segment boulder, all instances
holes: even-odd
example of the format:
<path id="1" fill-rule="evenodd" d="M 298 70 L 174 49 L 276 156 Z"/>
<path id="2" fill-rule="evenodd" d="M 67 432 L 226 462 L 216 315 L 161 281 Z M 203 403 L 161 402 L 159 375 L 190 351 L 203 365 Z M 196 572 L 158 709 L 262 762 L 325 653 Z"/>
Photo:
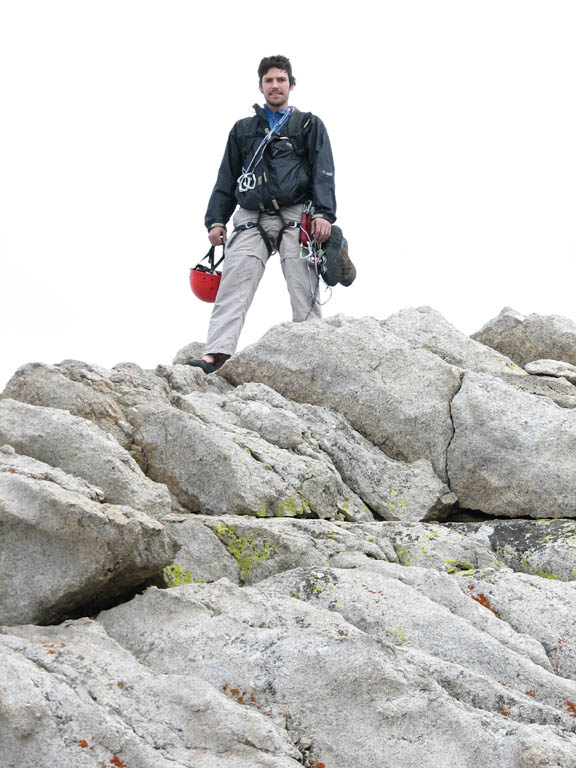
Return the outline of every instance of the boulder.
<path id="1" fill-rule="evenodd" d="M 88 500 L 104 503 L 105 495 L 103 491 L 78 477 L 68 474 L 61 469 L 54 467 L 30 457 L 18 454 L 11 445 L 7 444 L 0 447 L 0 473 L 21 474 L 31 479 L 51 482 L 67 491 L 85 496 Z"/>
<path id="2" fill-rule="evenodd" d="M 521 376 L 505 373 L 495 375 L 507 384 L 525 392 L 541 397 L 549 398 L 552 402 L 562 408 L 576 408 L 576 388 L 563 378 L 556 378 L 548 376 L 533 375 L 529 374 Z"/>
<path id="3" fill-rule="evenodd" d="M 49 365 L 38 363 L 32 363 L 20 367 L 6 385 L 2 397 L 34 405 L 62 409 L 96 424 L 105 432 L 111 434 L 124 448 L 129 449 L 131 442 L 131 427 L 124 417 L 123 412 L 112 395 L 112 389 L 107 380 L 105 369 L 80 363 L 75 366 L 71 364 Z"/>
<path id="4" fill-rule="evenodd" d="M 255 433 L 263 440 L 279 448 L 328 466 L 330 472 L 337 472 L 345 483 L 375 515 L 383 519 L 392 520 L 420 520 L 444 518 L 450 511 L 457 498 L 434 472 L 430 463 L 424 459 L 410 463 L 393 460 L 354 430 L 342 415 L 321 407 L 291 402 L 264 384 L 246 384 L 221 397 L 192 393 L 179 403 L 183 409 L 192 412 L 210 424 L 219 424 L 227 430 L 232 424 Z M 294 460 L 289 453 L 285 453 L 286 461 Z"/>
<path id="5" fill-rule="evenodd" d="M 169 514 L 162 521 L 172 537 L 178 542 L 180 548 L 167 574 L 168 581 L 174 585 L 189 583 L 212 582 L 224 577 L 235 583 L 239 583 L 239 560 L 244 558 L 248 564 L 257 563 L 261 560 L 259 556 L 260 549 L 259 545 L 252 546 L 252 541 L 241 542 L 251 550 L 244 552 L 233 547 L 230 552 L 226 545 L 213 529 L 217 526 L 225 526 L 222 531 L 235 530 L 238 522 L 243 525 L 256 520 L 247 516 L 239 517 L 233 515 L 220 517 L 184 514 Z"/>
<path id="6" fill-rule="evenodd" d="M 377 523 L 366 524 L 284 518 L 272 519 L 258 519 L 253 517 L 228 515 L 216 517 L 199 515 L 189 516 L 168 515 L 163 521 L 181 548 L 174 562 L 181 568 L 180 579 L 183 583 L 215 581 L 224 577 L 239 584 L 252 584 L 276 574 L 302 566 L 327 565 L 344 553 L 351 555 L 358 553 L 377 559 L 397 561 L 396 551 L 387 536 L 387 527 Z M 478 549 L 482 546 L 474 541 L 473 545 Z"/>
<path id="7" fill-rule="evenodd" d="M 576 683 L 555 676 L 540 645 L 533 639 L 519 636 L 461 590 L 449 575 L 437 574 L 446 582 L 445 599 L 460 606 L 461 616 L 398 580 L 380 573 L 380 567 L 403 571 L 414 570 L 368 560 L 373 569 L 296 569 L 255 586 L 240 588 L 224 580 L 211 584 L 188 585 L 168 590 L 150 589 L 130 602 L 98 615 L 107 633 L 155 672 L 202 678 L 234 701 L 281 724 L 301 752 L 303 763 L 334 768 L 417 766 L 440 768 L 447 765 L 473 765 L 477 768 L 544 764 L 544 759 L 569 768 L 576 746 L 573 721 L 563 702 L 576 694 Z M 427 654 L 432 661 L 445 658 L 455 684 L 464 678 L 482 682 L 464 699 L 452 694 L 444 678 L 440 685 L 421 660 L 421 653 L 401 637 L 405 615 L 415 634 L 440 655 Z M 529 680 L 539 691 L 533 699 L 520 689 Z M 458 663 L 448 659 L 453 654 L 470 665 L 470 674 Z M 496 675 L 511 685 L 509 690 L 496 681 Z M 459 655 L 456 637 L 465 647 Z"/>
<path id="8" fill-rule="evenodd" d="M 163 365 L 156 366 L 155 375 L 162 378 L 167 382 L 172 395 L 186 395 L 192 392 L 211 392 L 222 393 L 227 392 L 233 389 L 233 386 L 220 377 L 212 375 L 207 375 L 199 368 L 189 366 L 180 364 L 175 364 L 171 366 Z"/>
<path id="9" fill-rule="evenodd" d="M 173 366 L 185 364 L 187 360 L 193 358 L 198 359 L 202 357 L 205 344 L 198 342 L 191 342 L 180 349 L 179 349 L 173 359 L 172 364 Z"/>
<path id="10" fill-rule="evenodd" d="M 532 361 L 540 359 L 552 359 L 576 365 L 576 323 L 567 318 L 556 315 L 546 315 L 532 314 L 525 316 L 506 306 L 498 316 L 484 325 L 472 338 L 508 356 L 521 367 Z"/>
<path id="11" fill-rule="evenodd" d="M 448 468 L 452 489 L 458 496 L 460 506 L 497 516 L 545 518 L 576 517 L 576 415 L 574 411 L 560 408 L 546 398 L 538 398 L 520 391 L 487 374 L 465 373 L 461 389 L 451 405 L 455 432 L 448 454 Z"/>
<path id="12" fill-rule="evenodd" d="M 460 372 L 430 352 L 415 347 L 370 318 L 358 320 L 336 317 L 316 323 L 287 323 L 274 327 L 258 342 L 234 356 L 218 374 L 235 385 L 248 382 L 262 382 L 291 400 L 327 407 L 342 414 L 355 429 L 393 459 L 406 462 L 428 459 L 441 479 L 446 480 L 446 450 L 453 433 L 449 404 L 460 385 Z"/>
<path id="13" fill-rule="evenodd" d="M 467 548 L 472 551 L 491 549 L 500 564 L 505 565 L 515 571 L 554 580 L 569 581 L 576 581 L 576 522 L 572 520 L 557 520 L 541 519 L 536 521 L 530 520 L 497 520 L 481 523 L 450 523 L 448 527 L 436 526 L 444 532 L 449 531 L 467 541 Z M 478 569 L 484 565 L 473 565 Z"/>
<path id="14" fill-rule="evenodd" d="M 492 570 L 511 570 L 553 580 L 576 581 L 576 524 L 574 520 L 495 520 L 479 523 L 420 523 L 386 522 L 357 523 L 286 518 L 262 519 L 246 516 L 172 515 L 162 520 L 181 548 L 174 561 L 178 567 L 175 573 L 176 583 L 211 582 L 224 577 L 235 583 L 254 584 L 276 574 L 296 568 L 317 566 L 352 567 L 366 557 L 411 567 L 419 567 L 451 574 Z"/>
<path id="15" fill-rule="evenodd" d="M 13 446 L 18 452 L 32 457 L 84 479 L 104 492 L 105 501 L 114 504 L 126 504 L 142 511 L 154 518 L 159 518 L 171 511 L 171 500 L 166 487 L 153 482 L 145 476 L 137 464 L 116 440 L 95 425 L 64 410 L 30 405 L 4 398 L 0 403 L 0 444 L 7 443 Z"/>
<path id="16" fill-rule="evenodd" d="M 537 360 L 526 364 L 526 369 L 528 373 L 543 376 L 548 376 L 558 378 L 564 378 L 572 384 L 576 384 L 576 366 L 556 360 Z"/>
<path id="17" fill-rule="evenodd" d="M 383 327 L 415 346 L 430 351 L 449 364 L 465 370 L 489 373 L 501 373 L 505 372 L 522 375 L 525 373 L 511 359 L 489 347 L 474 340 L 458 330 L 445 319 L 440 313 L 428 306 L 404 309 L 389 317 L 382 323 Z"/>
<path id="18" fill-rule="evenodd" d="M 0 451 L 0 583 L 0 624 L 48 623 L 57 621 L 82 606 L 107 600 L 132 589 L 148 576 L 171 562 L 178 547 L 160 523 L 131 507 L 101 503 L 101 492 L 82 481 L 34 459 L 19 456 L 8 447 Z"/>
<path id="19" fill-rule="evenodd" d="M 135 440 L 141 447 L 146 458 L 149 476 L 159 482 L 165 483 L 183 506 L 190 511 L 200 511 L 207 514 L 248 514 L 260 516 L 311 516 L 366 520 L 374 518 L 359 497 L 346 486 L 333 466 L 319 457 L 295 454 L 262 439 L 255 433 L 235 425 L 210 419 L 209 414 L 218 407 L 204 395 L 188 413 L 172 407 L 164 408 L 141 406 L 134 408 L 131 416 L 135 429 Z"/>
<path id="20" fill-rule="evenodd" d="M 63 768 L 223 768 L 301 768 L 301 754 L 285 729 L 254 708 L 237 702 L 234 698 L 195 675 L 175 673 L 171 668 L 158 673 L 138 661 L 109 637 L 100 624 L 85 619 L 51 627 L 26 626 L 3 630 L 0 636 L 0 687 L 2 694 L 0 713 L 0 764 L 5 768 L 37 768 L 42 765 Z"/>

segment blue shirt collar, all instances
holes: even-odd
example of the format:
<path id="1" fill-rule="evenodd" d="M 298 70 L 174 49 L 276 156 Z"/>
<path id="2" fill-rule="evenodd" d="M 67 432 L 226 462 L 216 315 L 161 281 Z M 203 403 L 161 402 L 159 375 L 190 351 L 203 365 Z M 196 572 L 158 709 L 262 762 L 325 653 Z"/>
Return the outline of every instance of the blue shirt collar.
<path id="1" fill-rule="evenodd" d="M 269 128 L 271 131 L 279 121 L 288 111 L 291 107 L 281 110 L 276 110 L 274 113 L 265 103 L 264 110 L 268 119 Z"/>

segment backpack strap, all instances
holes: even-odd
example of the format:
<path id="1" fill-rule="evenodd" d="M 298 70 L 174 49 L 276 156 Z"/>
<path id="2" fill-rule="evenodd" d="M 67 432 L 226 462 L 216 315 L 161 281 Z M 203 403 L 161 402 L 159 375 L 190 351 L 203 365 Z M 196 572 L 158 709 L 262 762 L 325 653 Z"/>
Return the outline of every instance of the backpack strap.
<path id="1" fill-rule="evenodd" d="M 312 118 L 312 113 L 308 112 L 304 112 L 294 109 L 289 119 L 285 132 L 290 138 L 299 157 L 305 157 L 306 153 L 306 148 L 305 131 Z"/>

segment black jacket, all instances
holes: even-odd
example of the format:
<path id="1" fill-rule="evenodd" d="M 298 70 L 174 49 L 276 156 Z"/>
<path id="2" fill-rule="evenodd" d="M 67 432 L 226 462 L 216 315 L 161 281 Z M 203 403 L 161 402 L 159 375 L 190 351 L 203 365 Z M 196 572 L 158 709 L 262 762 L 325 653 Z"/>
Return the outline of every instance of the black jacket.
<path id="1" fill-rule="evenodd" d="M 336 207 L 334 177 L 334 166 L 329 138 L 325 126 L 319 118 L 309 113 L 299 120 L 292 114 L 287 124 L 276 133 L 266 147 L 262 160 L 255 168 L 257 183 L 255 189 L 244 192 L 239 191 L 237 181 L 244 167 L 248 166 L 259 144 L 268 131 L 268 121 L 264 110 L 260 105 L 254 104 L 255 115 L 236 122 L 230 133 L 215 185 L 210 198 L 205 218 L 205 224 L 208 229 L 216 225 L 225 226 L 238 204 L 250 210 L 275 210 L 274 200 L 280 206 L 292 205 L 307 200 L 312 200 L 316 213 L 332 223 L 336 218 Z M 300 131 L 295 130 L 296 123 L 301 123 Z"/>

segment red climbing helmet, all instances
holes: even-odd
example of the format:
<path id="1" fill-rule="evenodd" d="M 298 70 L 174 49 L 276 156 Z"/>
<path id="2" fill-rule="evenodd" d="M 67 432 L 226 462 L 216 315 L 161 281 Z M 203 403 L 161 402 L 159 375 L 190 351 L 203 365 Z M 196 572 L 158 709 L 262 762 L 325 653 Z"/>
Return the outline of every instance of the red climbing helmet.
<path id="1" fill-rule="evenodd" d="M 215 246 L 212 246 L 206 256 L 195 267 L 190 269 L 190 283 L 191 289 L 196 297 L 205 302 L 214 303 L 220 283 L 222 272 L 216 269 L 224 259 L 224 246 L 223 249 L 223 254 L 219 261 L 215 264 L 214 259 Z M 209 266 L 203 265 L 202 261 L 209 260 Z"/>

